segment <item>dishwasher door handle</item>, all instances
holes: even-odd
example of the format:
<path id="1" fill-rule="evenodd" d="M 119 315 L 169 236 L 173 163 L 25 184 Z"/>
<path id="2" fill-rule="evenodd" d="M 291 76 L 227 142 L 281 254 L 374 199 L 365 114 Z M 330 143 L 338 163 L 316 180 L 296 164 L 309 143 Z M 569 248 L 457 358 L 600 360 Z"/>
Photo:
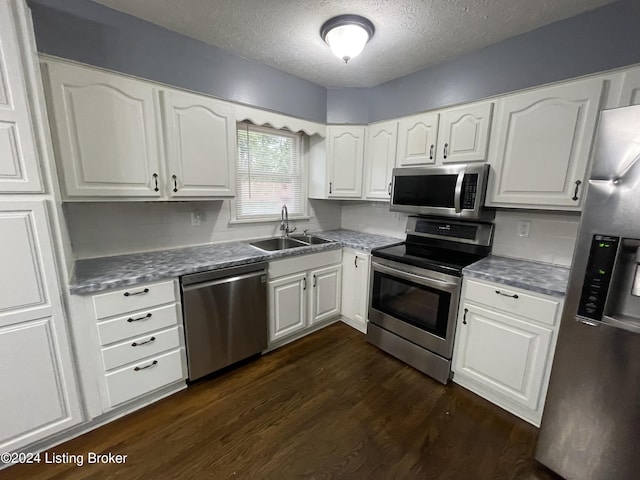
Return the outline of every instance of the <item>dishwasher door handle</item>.
<path id="1" fill-rule="evenodd" d="M 232 277 L 227 277 L 216 280 L 211 281 L 192 284 L 187 286 L 183 286 L 183 291 L 185 292 L 190 291 L 196 289 L 210 287 L 224 284 L 233 283 L 247 279 L 263 275 L 266 275 L 266 271 L 261 270 L 259 271 L 253 272 L 245 274 Z"/>

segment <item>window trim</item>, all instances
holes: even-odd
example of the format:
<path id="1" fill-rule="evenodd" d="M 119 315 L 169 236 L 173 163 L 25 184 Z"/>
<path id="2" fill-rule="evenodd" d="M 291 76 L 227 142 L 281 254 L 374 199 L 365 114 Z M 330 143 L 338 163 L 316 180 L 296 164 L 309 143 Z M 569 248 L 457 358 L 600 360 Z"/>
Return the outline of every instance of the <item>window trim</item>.
<path id="1" fill-rule="evenodd" d="M 309 181 L 308 177 L 309 165 L 309 143 L 307 135 L 303 132 L 293 132 L 285 128 L 279 129 L 266 125 L 256 125 L 248 121 L 241 121 L 236 123 L 236 131 L 235 140 L 237 149 L 237 128 L 241 125 L 248 125 L 258 130 L 262 130 L 266 132 L 283 132 L 290 135 L 299 136 L 300 140 L 300 159 L 302 186 L 303 213 L 295 215 L 289 213 L 289 220 L 308 220 L 314 217 L 309 202 Z M 229 200 L 230 214 L 228 224 L 272 223 L 276 221 L 280 223 L 281 219 L 280 213 L 273 216 L 247 217 L 237 218 L 237 201 L 235 196 Z M 237 183 L 237 163 L 235 164 L 236 176 L 233 180 Z M 234 161 L 237 162 L 237 155 Z"/>

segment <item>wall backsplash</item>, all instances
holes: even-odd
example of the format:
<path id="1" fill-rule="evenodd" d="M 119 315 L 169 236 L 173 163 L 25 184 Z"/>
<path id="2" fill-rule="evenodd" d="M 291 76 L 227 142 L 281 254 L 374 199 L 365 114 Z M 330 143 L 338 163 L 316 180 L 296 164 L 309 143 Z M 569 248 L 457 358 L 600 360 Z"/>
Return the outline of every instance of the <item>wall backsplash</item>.
<path id="1" fill-rule="evenodd" d="M 499 209 L 496 214 L 493 253 L 497 255 L 519 258 L 567 266 L 571 264 L 580 217 L 578 213 Z M 342 228 L 393 236 L 403 238 L 407 215 L 395 212 L 390 212 L 388 203 L 380 202 L 344 202 L 342 210 Z M 522 220 L 531 222 L 529 237 L 518 237 L 518 223 Z"/>
<path id="2" fill-rule="evenodd" d="M 493 248 L 493 254 L 526 259 L 567 266 L 571 265 L 578 230 L 580 215 L 576 212 L 557 212 L 514 210 L 503 209 L 497 212 L 495 220 L 495 230 Z M 518 235 L 518 222 L 522 220 L 531 222 L 529 237 L 522 237 Z"/>
<path id="3" fill-rule="evenodd" d="M 279 222 L 229 224 L 230 210 L 228 201 L 202 201 L 194 202 L 65 203 L 64 210 L 75 259 L 124 254 L 202 244 L 241 240 L 280 235 Z M 325 201 L 310 201 L 316 216 L 308 220 L 291 220 L 290 224 L 300 231 L 307 228 L 313 231 L 336 229 L 341 225 L 341 207 L 339 202 Z M 201 226 L 191 226 L 191 213 L 198 209 L 201 219 Z"/>
<path id="4" fill-rule="evenodd" d="M 342 228 L 376 234 L 386 235 L 399 238 L 404 240 L 407 215 L 402 213 L 394 212 L 389 212 L 389 202 L 362 202 L 344 201 L 342 208 Z"/>

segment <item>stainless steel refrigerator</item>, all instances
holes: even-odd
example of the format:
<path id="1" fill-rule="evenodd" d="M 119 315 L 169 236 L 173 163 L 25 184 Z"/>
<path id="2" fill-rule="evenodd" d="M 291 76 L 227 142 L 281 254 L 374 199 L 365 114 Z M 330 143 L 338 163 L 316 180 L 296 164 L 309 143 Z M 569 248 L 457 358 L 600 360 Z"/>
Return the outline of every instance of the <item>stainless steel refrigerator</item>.
<path id="1" fill-rule="evenodd" d="M 619 480 L 640 478 L 640 105 L 603 111 L 595 144 L 594 160 L 583 210 L 542 423 L 536 451 L 536 459 L 567 479 L 594 479 Z"/>

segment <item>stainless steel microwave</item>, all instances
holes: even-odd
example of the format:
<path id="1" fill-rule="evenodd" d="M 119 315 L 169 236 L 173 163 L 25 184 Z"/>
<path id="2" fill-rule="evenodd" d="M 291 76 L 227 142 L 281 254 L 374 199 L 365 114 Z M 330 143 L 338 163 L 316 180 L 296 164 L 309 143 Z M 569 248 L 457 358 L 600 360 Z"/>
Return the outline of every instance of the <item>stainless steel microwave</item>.
<path id="1" fill-rule="evenodd" d="M 489 168 L 489 164 L 461 164 L 457 165 L 419 167 L 413 168 L 393 168 L 393 177 L 390 210 L 423 215 L 433 215 L 457 218 L 476 219 L 492 219 L 495 215 L 495 211 L 484 207 Z"/>

